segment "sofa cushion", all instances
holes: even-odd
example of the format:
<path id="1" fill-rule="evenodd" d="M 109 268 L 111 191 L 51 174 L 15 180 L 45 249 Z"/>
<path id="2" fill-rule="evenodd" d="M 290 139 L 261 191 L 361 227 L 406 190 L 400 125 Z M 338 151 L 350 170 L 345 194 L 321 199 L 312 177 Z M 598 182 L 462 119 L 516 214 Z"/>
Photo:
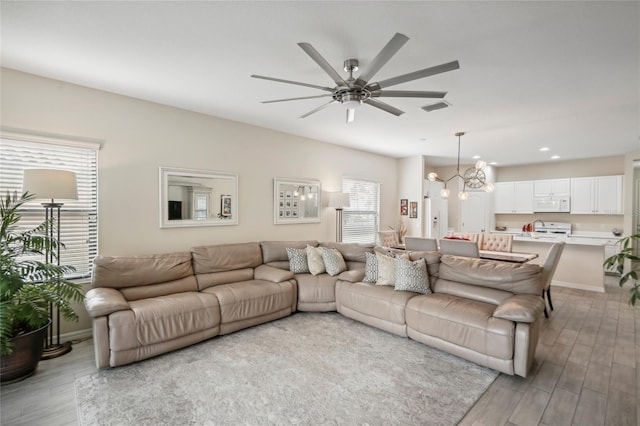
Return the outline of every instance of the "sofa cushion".
<path id="1" fill-rule="evenodd" d="M 216 327 L 220 325 L 220 312 L 218 300 L 214 295 L 198 292 L 184 292 L 165 296 L 150 298 L 129 302 L 130 309 L 112 313 L 109 317 L 109 331 L 110 347 L 111 351 L 117 351 L 155 344 Z"/>
<path id="2" fill-rule="evenodd" d="M 317 275 L 326 271 L 325 265 L 322 256 L 322 250 L 318 247 L 314 247 L 307 245 L 306 248 L 307 258 L 309 269 L 311 274 Z"/>
<path id="3" fill-rule="evenodd" d="M 340 273 L 347 270 L 347 266 L 341 254 L 337 249 L 333 248 L 321 247 L 322 257 L 327 273 L 332 276 L 338 275 Z"/>
<path id="4" fill-rule="evenodd" d="M 220 324 L 225 324 L 266 315 L 288 309 L 292 312 L 295 294 L 294 285 L 291 281 L 286 281 L 277 283 L 259 280 L 251 280 L 249 281 L 219 285 L 205 289 L 203 293 L 212 294 L 217 297 L 220 307 Z"/>
<path id="5" fill-rule="evenodd" d="M 193 275 L 193 270 L 191 262 L 191 254 L 187 252 L 172 253 L 136 256 L 106 256 L 98 255 L 94 260 L 92 279 L 92 288 L 100 287 L 122 288 L 169 282 Z"/>
<path id="6" fill-rule="evenodd" d="M 327 242 L 322 242 L 320 246 L 328 248 L 335 248 L 341 253 L 343 257 L 346 262 L 359 262 L 364 264 L 366 260 L 365 257 L 365 253 L 369 252 L 373 252 L 373 245 L 369 244 L 349 243 Z"/>
<path id="7" fill-rule="evenodd" d="M 295 279 L 297 283 L 298 299 L 298 310 L 309 310 L 305 307 L 313 304 L 331 304 L 335 303 L 335 285 L 339 276 L 331 276 L 325 273 L 316 275 L 306 274 L 296 274 Z M 335 305 L 332 309 L 335 310 Z"/>
<path id="8" fill-rule="evenodd" d="M 515 334 L 515 323 L 511 321 L 494 317 L 495 305 L 446 294 L 433 293 L 428 295 L 420 295 L 408 300 L 406 308 L 406 317 L 407 327 L 427 335 L 470 349 L 479 353 L 506 360 L 513 359 Z"/>
<path id="9" fill-rule="evenodd" d="M 307 259 L 306 248 L 297 248 L 287 247 L 286 250 L 288 256 L 289 262 L 289 268 L 291 272 L 298 273 L 309 273 L 309 267 Z"/>
<path id="10" fill-rule="evenodd" d="M 431 292 L 429 285 L 429 278 L 427 273 L 426 262 L 422 258 L 414 261 L 401 257 L 396 257 L 395 290 L 398 291 L 407 291 L 424 294 Z"/>
<path id="11" fill-rule="evenodd" d="M 200 274 L 231 271 L 246 268 L 254 268 L 262 264 L 262 252 L 259 243 L 241 243 L 239 244 L 228 244 L 204 246 L 195 247 L 191 249 L 193 261 L 193 267 L 196 274 Z"/>
<path id="12" fill-rule="evenodd" d="M 339 280 L 336 284 L 336 301 L 339 313 L 342 306 L 370 317 L 376 318 L 396 324 L 405 325 L 405 306 L 408 300 L 417 295 L 416 293 L 395 291 L 393 287 L 389 286 L 380 286 L 363 283 L 351 283 Z"/>
<path id="13" fill-rule="evenodd" d="M 92 288 L 99 288 L 103 287 L 119 289 L 126 300 L 136 300 L 198 290 L 191 263 L 191 254 L 186 252 L 133 256 L 97 256 L 94 260 L 94 266 L 92 280 Z"/>
<path id="14" fill-rule="evenodd" d="M 395 282 L 395 258 L 380 253 L 376 253 L 377 262 L 378 266 L 378 273 L 376 283 L 376 285 L 388 285 L 393 286 Z"/>
<path id="15" fill-rule="evenodd" d="M 448 255 L 442 255 L 439 270 L 439 277 L 446 280 L 503 290 L 516 294 L 529 294 L 540 295 L 542 291 L 542 271 L 540 265 L 530 264 L 520 264 Z"/>
<path id="16" fill-rule="evenodd" d="M 308 244 L 314 247 L 318 247 L 318 241 L 314 240 L 304 240 L 302 241 L 262 241 L 259 243 L 262 251 L 262 255 L 263 263 L 268 264 L 275 262 L 284 262 L 288 261 L 288 255 L 286 249 L 289 248 L 294 248 L 305 249 Z"/>

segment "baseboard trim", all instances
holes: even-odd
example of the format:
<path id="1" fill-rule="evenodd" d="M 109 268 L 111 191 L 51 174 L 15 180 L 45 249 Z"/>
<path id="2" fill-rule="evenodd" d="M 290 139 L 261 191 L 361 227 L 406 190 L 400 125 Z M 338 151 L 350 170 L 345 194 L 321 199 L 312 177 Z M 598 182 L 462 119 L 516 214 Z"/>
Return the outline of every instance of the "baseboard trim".
<path id="1" fill-rule="evenodd" d="M 67 342 L 77 340 L 83 340 L 92 337 L 92 329 L 90 328 L 88 329 L 80 330 L 62 334 L 60 336 L 60 342 Z"/>
<path id="2" fill-rule="evenodd" d="M 600 293 L 605 293 L 604 287 L 596 287 L 577 283 L 561 281 L 553 280 L 552 281 L 551 285 L 554 286 L 569 288 L 588 291 Z"/>

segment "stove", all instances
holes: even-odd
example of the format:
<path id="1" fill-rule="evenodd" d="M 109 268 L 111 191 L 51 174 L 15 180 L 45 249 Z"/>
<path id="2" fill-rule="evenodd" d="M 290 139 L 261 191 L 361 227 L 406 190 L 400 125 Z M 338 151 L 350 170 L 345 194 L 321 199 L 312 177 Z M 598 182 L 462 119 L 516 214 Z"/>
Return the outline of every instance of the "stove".
<path id="1" fill-rule="evenodd" d="M 534 221 L 534 232 L 542 234 L 567 235 L 571 235 L 572 226 L 570 223 L 556 222 L 544 222 L 540 220 Z"/>

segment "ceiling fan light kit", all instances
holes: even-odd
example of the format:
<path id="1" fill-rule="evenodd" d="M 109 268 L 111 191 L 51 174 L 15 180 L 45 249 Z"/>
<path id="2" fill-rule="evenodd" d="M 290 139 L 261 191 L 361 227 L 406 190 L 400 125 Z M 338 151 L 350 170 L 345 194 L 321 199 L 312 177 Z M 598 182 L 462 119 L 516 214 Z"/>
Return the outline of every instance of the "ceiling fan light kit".
<path id="1" fill-rule="evenodd" d="M 481 160 L 477 161 L 475 165 L 465 170 L 464 175 L 460 175 L 460 146 L 461 138 L 466 132 L 458 132 L 454 135 L 458 137 L 458 143 L 457 166 L 456 174 L 445 181 L 438 176 L 437 173 L 433 172 L 428 173 L 427 179 L 432 182 L 438 181 L 444 183 L 444 187 L 440 192 L 441 197 L 446 199 L 450 196 L 450 191 L 447 185 L 453 178 L 460 178 L 463 182 L 463 188 L 458 194 L 458 198 L 463 201 L 468 198 L 468 193 L 465 189 L 468 187 L 472 189 L 478 189 L 482 188 L 485 192 L 491 192 L 495 189 L 495 185 L 487 180 L 485 169 L 487 165 L 486 162 Z"/>
<path id="2" fill-rule="evenodd" d="M 344 61 L 344 70 L 349 73 L 349 78 L 343 79 L 338 73 L 311 44 L 305 42 L 297 43 L 320 67 L 334 82 L 336 86 L 332 88 L 289 80 L 258 75 L 250 76 L 255 78 L 296 85 L 318 89 L 329 93 L 321 95 L 263 101 L 263 103 L 270 103 L 327 97 L 332 97 L 330 101 L 304 114 L 299 118 L 304 118 L 335 104 L 341 104 L 347 111 L 347 123 L 353 122 L 355 118 L 355 109 L 364 103 L 396 116 L 403 115 L 403 111 L 379 100 L 372 98 L 392 97 L 409 98 L 432 98 L 443 99 L 447 92 L 406 90 L 383 90 L 384 88 L 419 79 L 460 68 L 457 60 L 451 62 L 405 74 L 377 82 L 369 82 L 380 69 L 390 60 L 410 38 L 397 32 L 371 62 L 365 66 L 357 79 L 353 77 L 353 73 L 359 70 L 359 63 L 357 59 L 348 59 Z M 433 109 L 439 109 L 451 105 L 447 104 Z"/>

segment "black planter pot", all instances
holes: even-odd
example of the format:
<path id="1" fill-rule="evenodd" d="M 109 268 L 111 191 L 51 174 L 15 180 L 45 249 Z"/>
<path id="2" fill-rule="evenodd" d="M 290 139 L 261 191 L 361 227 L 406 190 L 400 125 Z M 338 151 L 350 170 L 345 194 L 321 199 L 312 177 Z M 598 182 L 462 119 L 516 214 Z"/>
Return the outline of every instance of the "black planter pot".
<path id="1" fill-rule="evenodd" d="M 13 352 L 9 355 L 4 355 L 0 356 L 0 381 L 4 384 L 15 382 L 22 380 L 32 375 L 35 371 L 43 353 L 44 343 L 46 336 L 49 323 L 44 326 L 31 332 L 13 338 Z"/>

